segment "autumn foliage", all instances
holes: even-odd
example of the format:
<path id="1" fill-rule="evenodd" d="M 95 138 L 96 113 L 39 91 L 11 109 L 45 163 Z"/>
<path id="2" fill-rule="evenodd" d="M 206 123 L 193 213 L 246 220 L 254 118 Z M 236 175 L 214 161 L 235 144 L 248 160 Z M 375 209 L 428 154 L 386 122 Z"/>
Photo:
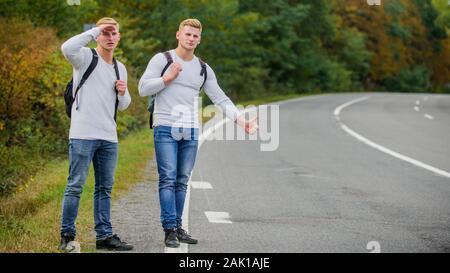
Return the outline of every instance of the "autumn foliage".
<path id="1" fill-rule="evenodd" d="M 431 90 L 432 86 L 442 86 L 449 83 L 450 77 L 450 62 L 448 46 L 449 40 L 444 29 L 434 24 L 439 16 L 429 1 L 393 0 L 385 0 L 381 6 L 368 6 L 365 1 L 355 0 L 335 1 L 337 12 L 347 25 L 355 28 L 367 36 L 366 48 L 373 53 L 370 63 L 370 70 L 366 77 L 372 84 L 393 91 L 413 91 L 420 82 L 419 91 Z M 421 81 L 414 81 L 410 84 L 400 83 L 401 75 L 409 75 L 420 74 Z"/>
<path id="2" fill-rule="evenodd" d="M 67 68 L 61 65 L 61 57 L 55 54 L 59 42 L 53 30 L 49 28 L 34 27 L 30 22 L 12 19 L 0 18 L 0 155 L 2 159 L 0 163 L 0 193 L 7 192 L 18 184 L 33 169 L 28 166 L 26 162 L 37 154 L 47 154 L 57 149 L 65 135 L 67 123 L 56 109 L 60 102 L 59 94 L 62 87 L 64 77 L 70 73 Z M 55 69 L 59 73 L 54 73 Z M 45 145 L 51 143 L 55 145 Z"/>

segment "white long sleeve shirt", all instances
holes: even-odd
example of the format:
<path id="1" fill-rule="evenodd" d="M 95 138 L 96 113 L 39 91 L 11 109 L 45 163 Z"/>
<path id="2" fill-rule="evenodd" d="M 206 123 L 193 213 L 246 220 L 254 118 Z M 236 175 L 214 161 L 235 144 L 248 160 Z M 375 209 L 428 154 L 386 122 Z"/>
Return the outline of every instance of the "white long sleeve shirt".
<path id="1" fill-rule="evenodd" d="M 78 92 L 78 98 L 74 102 L 72 109 L 71 122 L 69 137 L 71 139 L 100 140 L 105 140 L 117 143 L 118 141 L 116 123 L 114 119 L 116 96 L 115 88 L 116 76 L 113 64 L 108 64 L 98 53 L 98 63 L 94 70 L 87 80 Z M 91 51 L 86 45 L 97 38 L 101 32 L 100 28 L 94 28 L 67 40 L 62 46 L 61 49 L 65 58 L 73 65 L 73 95 L 84 73 L 92 61 L 93 55 Z M 128 107 L 131 101 L 130 95 L 127 89 L 123 96 L 118 95 L 119 104 L 117 109 L 123 111 Z M 127 82 L 127 72 L 125 66 L 117 60 L 120 79 Z"/>
<path id="2" fill-rule="evenodd" d="M 168 62 L 163 53 L 156 54 L 150 61 L 139 83 L 139 92 L 140 96 L 150 96 L 156 94 L 155 102 L 153 126 L 163 125 L 172 127 L 195 128 L 199 128 L 198 113 L 198 102 L 200 89 L 205 77 L 200 75 L 201 67 L 199 60 L 196 56 L 190 61 L 185 61 L 176 54 L 174 49 L 170 53 L 174 62 L 181 63 L 182 70 L 174 81 L 166 87 L 160 74 Z M 233 103 L 225 94 L 218 84 L 215 73 L 208 64 L 207 66 L 207 79 L 204 86 L 205 93 L 210 98 L 212 102 L 222 110 L 228 118 L 235 120 L 239 114 L 239 111 Z M 165 73 L 170 72 L 168 68 Z"/>

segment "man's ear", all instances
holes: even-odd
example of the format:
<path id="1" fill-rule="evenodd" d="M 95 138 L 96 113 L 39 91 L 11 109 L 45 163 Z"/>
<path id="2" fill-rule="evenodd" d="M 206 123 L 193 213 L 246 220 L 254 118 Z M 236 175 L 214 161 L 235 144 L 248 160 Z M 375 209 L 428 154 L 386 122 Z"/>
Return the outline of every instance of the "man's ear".
<path id="1" fill-rule="evenodd" d="M 176 39 L 179 40 L 180 31 L 177 31 L 176 34 Z"/>

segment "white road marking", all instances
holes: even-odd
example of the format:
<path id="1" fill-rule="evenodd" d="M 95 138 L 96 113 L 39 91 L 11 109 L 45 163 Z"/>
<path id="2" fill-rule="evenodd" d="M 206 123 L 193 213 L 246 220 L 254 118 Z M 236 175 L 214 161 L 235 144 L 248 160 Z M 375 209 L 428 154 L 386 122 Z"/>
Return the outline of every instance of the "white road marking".
<path id="1" fill-rule="evenodd" d="M 212 185 L 208 182 L 200 181 L 192 181 L 191 184 L 192 188 L 197 189 L 213 189 Z"/>
<path id="2" fill-rule="evenodd" d="M 187 253 L 187 244 L 183 243 L 180 243 L 180 246 L 177 248 L 173 248 L 165 247 L 164 252 L 165 253 Z"/>
<path id="3" fill-rule="evenodd" d="M 201 147 L 210 134 L 214 132 L 216 129 L 230 121 L 229 117 L 221 120 L 216 124 L 205 131 L 203 131 L 199 137 L 198 146 L 198 152 Z M 187 191 L 183 210 L 182 223 L 183 227 L 188 233 L 189 221 L 189 215 L 190 199 L 191 187 L 187 187 Z M 180 244 L 180 247 L 176 248 L 171 248 L 165 247 L 164 253 L 188 253 L 188 244 Z M 249 108 L 248 110 L 242 111 L 241 113 L 249 112 Z M 188 183 L 192 183 L 190 179 Z"/>
<path id="4" fill-rule="evenodd" d="M 190 195 L 191 187 L 188 187 L 187 190 L 184 208 L 183 209 L 183 214 L 182 218 L 183 228 L 188 232 L 189 223 L 188 221 L 189 217 Z M 204 142 L 214 130 L 222 126 L 227 122 L 231 121 L 228 117 L 220 121 L 216 124 L 207 130 L 202 132 L 202 133 L 199 137 L 198 151 Z M 188 253 L 188 244 L 180 244 L 180 248 L 169 248 L 165 247 L 164 253 Z M 324 95 L 316 95 L 314 96 L 310 96 L 292 99 L 284 101 L 278 102 L 279 105 L 302 101 L 319 98 Z M 257 107 L 263 107 L 267 105 L 261 105 Z M 241 113 L 245 113 L 250 110 L 246 110 Z"/>
<path id="5" fill-rule="evenodd" d="M 373 142 L 352 130 L 341 122 L 339 122 L 343 130 L 360 141 L 382 152 L 404 161 L 412 164 L 418 167 L 425 169 L 434 173 L 445 177 L 450 178 L 450 173 L 422 162 L 389 149 L 383 146 Z M 364 100 L 368 99 L 370 97 L 365 97 L 363 98 L 357 99 L 344 104 L 340 106 L 335 109 L 334 114 L 337 115 L 346 107 Z"/>
<path id="6" fill-rule="evenodd" d="M 424 118 L 427 118 L 431 120 L 434 120 L 434 117 L 428 114 L 423 115 L 426 117 Z"/>
<path id="7" fill-rule="evenodd" d="M 415 105 L 414 110 L 418 112 L 419 110 L 420 112 L 420 109 L 417 105 L 416 107 Z"/>
<path id="8" fill-rule="evenodd" d="M 214 132 L 216 129 L 230 121 L 229 117 L 221 120 L 216 124 L 205 131 L 203 131 L 199 137 L 198 146 L 198 152 L 201 147 L 210 134 Z M 189 216 L 190 198 L 191 187 L 187 187 L 187 191 L 183 211 L 182 222 L 183 228 L 188 232 L 189 221 L 188 223 Z M 188 244 L 180 244 L 180 247 L 176 248 L 171 248 L 165 247 L 164 253 L 188 253 Z M 252 109 L 245 110 L 240 113 L 245 113 L 251 111 Z M 192 183 L 190 179 L 188 183 Z M 307 98 L 302 98 L 305 99 Z"/>
<path id="9" fill-rule="evenodd" d="M 361 97 L 363 98 L 356 99 L 346 103 L 338 107 L 334 110 L 334 114 L 335 116 L 339 116 L 341 111 L 342 111 L 342 109 L 346 108 L 346 107 L 359 102 L 362 101 L 366 100 L 371 97 Z"/>
<path id="10" fill-rule="evenodd" d="M 416 103 L 416 105 L 420 105 L 420 100 L 417 100 Z"/>
<path id="11" fill-rule="evenodd" d="M 230 216 L 228 212 L 219 212 L 209 211 L 205 211 L 205 214 L 208 219 L 209 222 L 212 223 L 233 224 L 232 223 L 231 219 L 230 221 Z"/>

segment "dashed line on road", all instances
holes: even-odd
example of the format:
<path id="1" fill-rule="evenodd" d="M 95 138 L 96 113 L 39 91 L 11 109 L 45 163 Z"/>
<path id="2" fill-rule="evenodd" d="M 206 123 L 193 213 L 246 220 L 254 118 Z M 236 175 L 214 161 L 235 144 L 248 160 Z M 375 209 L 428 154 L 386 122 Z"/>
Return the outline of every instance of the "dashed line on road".
<path id="1" fill-rule="evenodd" d="M 432 120 L 434 120 L 434 117 L 428 114 L 424 114 L 425 118 Z"/>
<path id="2" fill-rule="evenodd" d="M 217 129 L 222 126 L 231 121 L 228 117 L 224 119 L 222 119 L 214 125 L 201 133 L 199 137 L 198 144 L 198 151 L 209 136 L 211 134 Z M 185 202 L 183 210 L 182 223 L 183 227 L 188 233 L 189 221 L 189 213 L 190 201 L 191 187 L 187 187 Z M 180 247 L 176 248 L 171 248 L 165 247 L 164 252 L 167 253 L 188 253 L 188 244 L 180 244 Z M 253 109 L 248 109 L 241 112 L 241 114 L 248 112 Z M 300 98 L 299 100 L 305 100 L 308 98 Z M 191 183 L 191 176 L 188 183 Z"/>
<path id="3" fill-rule="evenodd" d="M 208 219 L 209 222 L 212 223 L 231 224 L 232 224 L 232 221 L 230 220 L 230 216 L 228 212 L 221 212 L 209 211 L 205 211 L 205 214 Z"/>
<path id="4" fill-rule="evenodd" d="M 420 111 L 420 108 L 417 106 L 416 107 L 415 105 L 414 110 L 418 112 Z"/>
<path id="5" fill-rule="evenodd" d="M 191 187 L 194 189 L 213 189 L 212 185 L 211 184 L 211 183 L 203 181 L 191 181 Z"/>
<path id="6" fill-rule="evenodd" d="M 362 142 L 382 152 L 409 163 L 421 168 L 425 169 L 434 173 L 445 177 L 450 178 L 450 173 L 422 162 L 389 149 L 383 146 L 373 142 L 352 130 L 343 123 L 339 121 L 341 128 L 350 135 Z M 362 98 L 356 99 L 341 105 L 335 109 L 334 114 L 335 116 L 339 116 L 340 112 L 345 108 L 349 106 L 368 99 L 371 97 L 364 97 Z"/>

